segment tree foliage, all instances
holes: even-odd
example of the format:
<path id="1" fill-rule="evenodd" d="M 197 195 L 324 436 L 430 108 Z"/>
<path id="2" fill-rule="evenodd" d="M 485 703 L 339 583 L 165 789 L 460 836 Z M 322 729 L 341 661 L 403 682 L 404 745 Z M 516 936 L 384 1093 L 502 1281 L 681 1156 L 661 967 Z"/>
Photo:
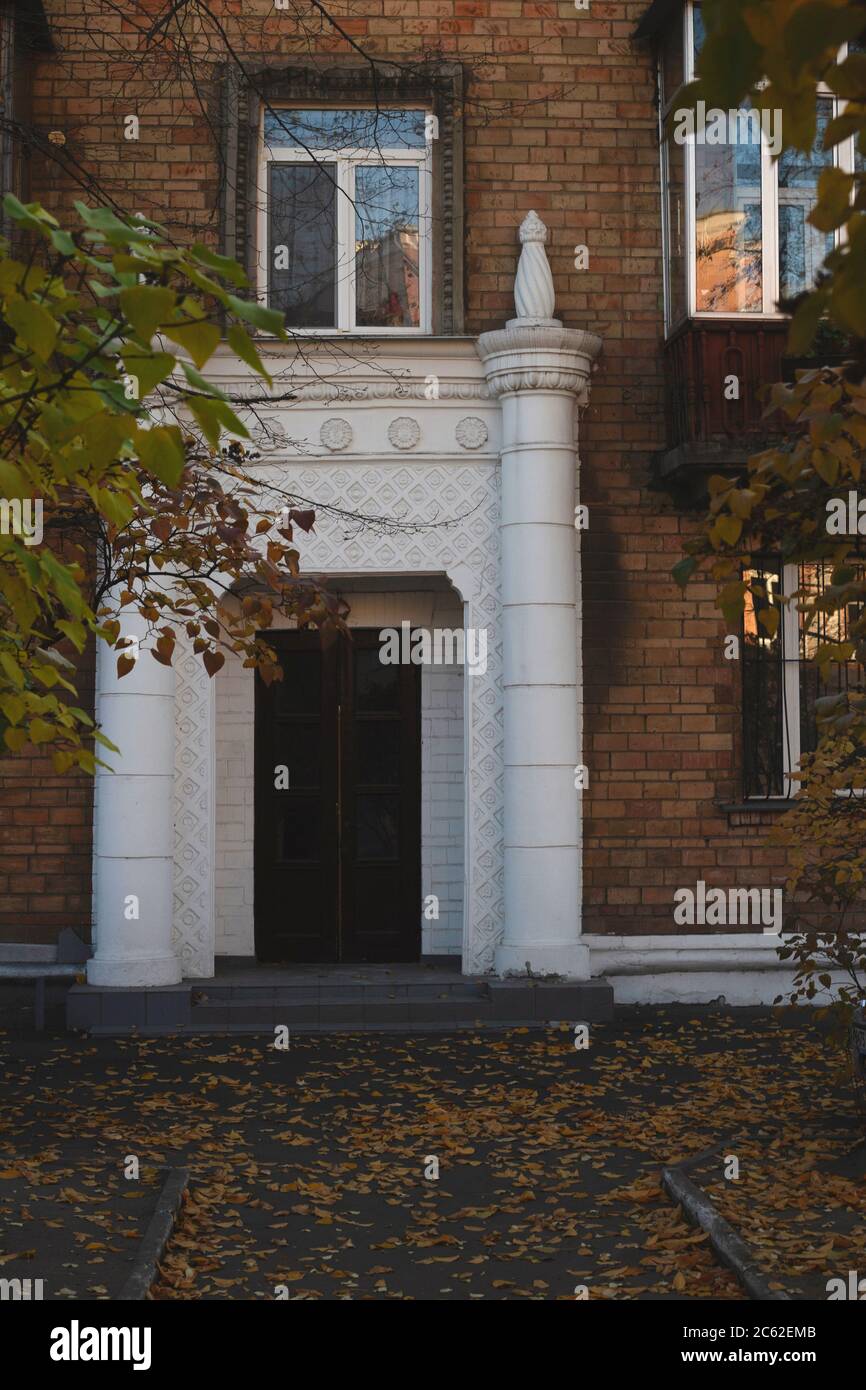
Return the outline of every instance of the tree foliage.
<path id="1" fill-rule="evenodd" d="M 863 568 L 865 527 L 835 528 L 827 523 L 860 487 L 866 432 L 866 53 L 859 50 L 866 31 L 866 5 L 834 0 L 704 0 L 706 37 L 699 61 L 697 81 L 684 90 L 677 104 L 731 109 L 745 104 L 781 112 L 783 148 L 810 152 L 816 138 L 819 94 L 827 88 L 842 104 L 823 135 L 825 151 L 855 137 L 855 168 L 847 171 L 835 164 L 820 171 L 817 201 L 807 220 L 820 232 L 841 233 L 810 290 L 782 308 L 792 313 L 787 350 L 794 356 L 814 355 L 817 364 L 788 383 L 768 384 L 766 416 L 777 427 L 777 444 L 749 459 L 745 475 L 711 477 L 709 508 L 699 535 L 691 540 L 673 574 L 684 587 L 696 571 L 706 569 L 719 585 L 717 601 L 729 626 L 739 622 L 748 604 L 769 637 L 775 637 L 785 605 L 795 605 L 805 630 L 821 629 L 812 656 L 825 679 L 837 667 L 866 662 L 866 575 Z M 795 930 L 781 954 L 796 963 L 793 999 L 810 998 L 831 983 L 831 966 L 847 977 L 839 997 L 848 1001 L 863 995 L 865 955 L 858 943 L 856 912 L 866 901 L 866 802 L 859 793 L 866 784 L 866 692 L 858 682 L 818 701 L 819 747 L 802 760 L 799 796 L 772 837 L 787 846 L 791 871 L 788 887 L 796 904 L 789 926 Z M 768 592 L 765 561 L 772 555 L 787 563 L 817 562 L 829 568 L 830 582 L 820 591 Z M 820 355 L 826 342 L 845 345 L 839 361 L 827 366 Z"/>
<path id="2" fill-rule="evenodd" d="M 319 588 L 300 579 L 294 527 L 310 530 L 315 513 L 289 499 L 269 497 L 243 454 L 248 431 L 223 393 L 202 374 L 222 340 L 267 384 L 271 383 L 248 327 L 285 338 L 281 314 L 240 298 L 245 279 L 240 267 L 199 244 L 183 250 L 168 244 L 158 224 L 76 204 L 80 225 L 67 231 L 44 209 L 6 197 L 4 208 L 17 225 L 24 252 L 0 258 L 0 311 L 6 329 L 0 344 L 0 647 L 0 731 L 5 747 L 15 752 L 29 743 L 48 747 L 57 770 L 95 768 L 95 742 L 106 743 L 76 695 L 73 659 L 92 639 L 116 647 L 119 676 L 131 670 L 137 655 L 120 631 L 117 607 L 134 614 L 142 651 L 169 665 L 181 632 L 212 676 L 231 649 L 268 679 L 279 673 L 275 653 L 259 635 L 277 608 L 304 623 L 340 621 L 339 605 Z M 238 601 L 224 602 L 229 588 L 246 590 Z M 41 508 L 38 534 L 31 523 Z"/>

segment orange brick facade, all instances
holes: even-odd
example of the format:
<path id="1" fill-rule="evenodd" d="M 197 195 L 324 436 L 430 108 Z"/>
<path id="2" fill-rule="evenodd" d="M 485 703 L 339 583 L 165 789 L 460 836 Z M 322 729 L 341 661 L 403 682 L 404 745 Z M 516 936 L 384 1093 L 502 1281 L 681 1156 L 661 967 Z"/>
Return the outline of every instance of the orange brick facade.
<path id="1" fill-rule="evenodd" d="M 534 207 L 551 230 L 548 250 L 562 321 L 601 335 L 604 346 L 581 427 L 581 501 L 589 506 L 589 528 L 583 535 L 585 754 L 591 786 L 584 802 L 584 932 L 671 933 L 673 890 L 701 879 L 728 887 L 780 882 L 778 859 L 754 824 L 743 825 L 717 804 L 739 801 L 739 664 L 722 658 L 724 628 L 707 584 L 681 594 L 669 574 L 695 521 L 650 485 L 650 458 L 663 444 L 661 214 L 653 58 L 648 46 L 632 38 L 645 4 L 595 0 L 582 12 L 569 0 L 341 0 L 329 9 L 341 32 L 299 3 L 306 32 L 299 34 L 295 8 L 279 12 L 263 0 L 219 0 L 212 9 L 234 51 L 251 67 L 338 54 L 361 62 L 351 40 L 372 56 L 401 63 L 442 60 L 464 65 L 466 333 L 498 327 L 512 315 L 517 224 Z M 34 119 L 40 132 L 63 132 L 62 156 L 79 183 L 36 155 L 31 166 L 32 195 L 63 216 L 76 196 L 92 204 L 108 195 L 126 210 L 153 215 L 177 235 L 217 238 L 220 169 L 216 154 L 220 65 L 226 63 L 225 42 L 203 13 L 188 11 L 182 34 L 196 58 L 197 97 L 187 73 L 176 27 L 169 47 L 145 37 L 153 5 L 135 6 L 129 15 L 78 0 L 49 0 L 46 9 L 58 52 L 37 62 L 33 81 Z M 0 877 L 4 898 L 0 930 L 19 940 L 29 931 L 88 922 L 89 794 L 79 781 L 48 776 L 41 760 L 6 760 Z M 123 140 L 123 117 L 139 115 L 140 140 Z M 574 247 L 588 246 L 589 269 L 574 269 Z"/>

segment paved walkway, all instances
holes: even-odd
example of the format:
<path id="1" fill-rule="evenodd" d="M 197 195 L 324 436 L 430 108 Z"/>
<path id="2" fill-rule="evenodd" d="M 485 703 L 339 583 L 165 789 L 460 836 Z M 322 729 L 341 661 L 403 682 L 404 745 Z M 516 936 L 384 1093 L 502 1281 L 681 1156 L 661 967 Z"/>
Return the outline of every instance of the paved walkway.
<path id="1" fill-rule="evenodd" d="M 773 1143 L 775 1182 L 820 1183 L 822 1164 L 860 1164 L 862 1134 L 844 1078 L 834 1079 L 834 1056 L 812 1029 L 786 1030 L 767 1013 L 740 1011 L 734 1018 L 692 1008 L 621 1012 L 614 1024 L 593 1026 L 588 1050 L 576 1050 L 571 1030 L 401 1037 L 368 1035 L 297 1036 L 285 1053 L 257 1038 L 122 1040 L 0 1035 L 0 1153 L 1 1277 L 43 1277 L 48 1298 L 105 1298 L 118 1292 L 165 1165 L 186 1164 L 193 1172 L 192 1194 L 169 1251 L 157 1297 L 180 1299 L 273 1299 L 282 1290 L 302 1299 L 573 1299 L 582 1286 L 591 1298 L 740 1298 L 738 1287 L 658 1189 L 661 1164 L 695 1155 L 717 1141 L 742 1159 L 737 1211 L 745 1222 L 758 1157 Z M 813 1295 L 829 1276 L 866 1264 L 866 1242 L 850 1219 L 850 1192 L 837 1202 L 776 1214 L 793 1238 L 767 1253 L 769 1275 Z M 769 1213 L 766 1163 L 752 1191 Z M 139 1160 L 139 1179 L 123 1177 L 131 1155 Z"/>

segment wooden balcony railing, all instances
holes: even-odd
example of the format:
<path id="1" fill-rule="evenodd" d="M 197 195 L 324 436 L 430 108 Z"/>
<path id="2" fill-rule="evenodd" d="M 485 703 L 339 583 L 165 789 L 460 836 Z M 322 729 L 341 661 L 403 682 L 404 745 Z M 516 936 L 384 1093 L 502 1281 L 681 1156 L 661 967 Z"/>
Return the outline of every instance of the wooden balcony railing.
<path id="1" fill-rule="evenodd" d="M 787 321 L 748 322 L 727 320 L 688 320 L 665 343 L 666 413 L 667 447 L 727 443 L 738 448 L 758 448 L 779 429 L 762 415 L 766 404 L 761 395 L 761 388 L 783 379 L 783 358 L 789 325 Z M 737 378 L 736 398 L 730 389 L 726 394 L 726 379 Z"/>

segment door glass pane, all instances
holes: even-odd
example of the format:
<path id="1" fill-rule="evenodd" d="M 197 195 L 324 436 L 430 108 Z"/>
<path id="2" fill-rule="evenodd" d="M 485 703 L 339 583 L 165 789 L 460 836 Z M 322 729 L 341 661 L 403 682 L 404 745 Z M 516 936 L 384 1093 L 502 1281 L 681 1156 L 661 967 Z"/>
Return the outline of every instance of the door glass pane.
<path id="1" fill-rule="evenodd" d="M 363 712 L 379 712 L 396 711 L 399 707 L 400 683 L 400 668 L 396 665 L 386 665 L 381 662 L 378 648 L 358 649 L 354 652 L 355 687 L 355 702 L 357 710 Z"/>
<path id="2" fill-rule="evenodd" d="M 417 109 L 380 108 L 342 109 L 283 109 L 266 111 L 264 118 L 264 144 L 271 148 L 293 148 L 301 150 L 416 149 L 424 149 L 426 139 L 426 111 Z"/>
<path id="3" fill-rule="evenodd" d="M 270 164 L 269 169 L 269 302 L 272 307 L 284 310 L 288 327 L 335 327 L 336 289 L 336 164 L 305 164 Z"/>
<path id="4" fill-rule="evenodd" d="M 395 794 L 365 794 L 356 795 L 356 857 L 358 861 L 385 860 L 397 860 L 399 856 L 399 817 L 400 797 Z"/>
<path id="5" fill-rule="evenodd" d="M 400 783 L 400 759 L 401 725 L 396 720 L 361 720 L 356 725 L 357 780 L 360 784 L 379 786 Z"/>
<path id="6" fill-rule="evenodd" d="M 297 721 L 290 724 L 278 724 L 274 731 L 274 765 L 284 765 L 288 770 L 289 790 L 319 787 L 321 775 L 321 758 L 320 727 L 318 722 Z"/>
<path id="7" fill-rule="evenodd" d="M 693 25 L 693 62 L 696 65 L 704 44 L 706 34 L 701 7 L 699 4 L 695 4 L 692 11 Z"/>
<path id="8" fill-rule="evenodd" d="M 817 199 L 817 185 L 821 171 L 833 165 L 833 153 L 822 148 L 826 128 L 832 114 L 832 101 L 819 99 L 815 142 L 810 153 L 789 149 L 784 150 L 778 162 L 779 238 L 779 267 L 780 295 L 783 299 L 795 296 L 812 287 L 824 258 L 833 250 L 834 233 L 819 231 L 808 223 L 807 219 Z"/>
<path id="9" fill-rule="evenodd" d="M 417 327 L 420 323 L 419 272 L 419 170 L 415 167 L 378 165 L 357 167 L 355 187 L 356 219 L 356 321 L 359 326 Z"/>
<path id="10" fill-rule="evenodd" d="M 305 796 L 285 801 L 279 805 L 279 812 L 276 819 L 276 854 L 278 859 L 285 861 L 317 861 L 320 857 L 320 803 L 318 797 Z"/>
<path id="11" fill-rule="evenodd" d="M 321 660 L 318 652 L 282 650 L 278 653 L 284 679 L 273 684 L 276 715 L 304 714 L 320 715 L 320 685 Z"/>
<path id="12" fill-rule="evenodd" d="M 763 305 L 761 247 L 762 241 L 761 161 L 759 112 L 744 107 L 737 122 L 727 124 L 728 144 L 695 143 L 696 310 L 722 313 L 761 312 Z"/>

